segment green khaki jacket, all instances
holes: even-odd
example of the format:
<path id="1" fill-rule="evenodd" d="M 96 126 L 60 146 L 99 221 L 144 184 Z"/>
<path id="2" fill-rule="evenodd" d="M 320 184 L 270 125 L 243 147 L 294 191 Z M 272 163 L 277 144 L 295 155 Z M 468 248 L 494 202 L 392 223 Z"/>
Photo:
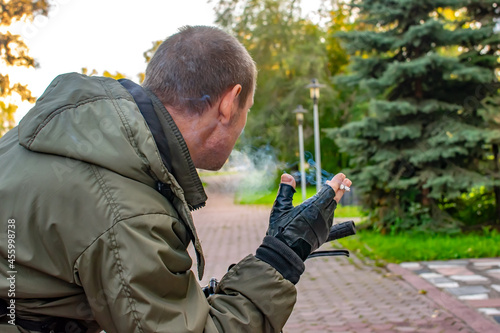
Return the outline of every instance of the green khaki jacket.
<path id="1" fill-rule="evenodd" d="M 203 256 L 190 210 L 204 205 L 206 196 L 181 134 L 165 108 L 154 95 L 148 91 L 168 142 L 173 172 L 168 172 L 162 161 L 154 139 L 133 98 L 120 83 L 110 78 L 89 77 L 73 73 L 57 77 L 18 126 L 0 138 L 0 298 L 6 301 L 15 300 L 16 318 L 40 321 L 53 317 L 73 318 L 88 327 L 88 332 L 182 332 L 279 332 L 289 317 L 296 299 L 296 287 L 268 264 L 250 255 L 243 259 L 222 278 L 216 295 L 206 299 L 191 268 L 193 262 L 186 249 L 192 241 L 198 255 L 198 276 L 203 274 Z M 15 262 L 12 268 L 8 259 L 8 224 L 15 224 Z M 0 332 L 28 332 L 8 323 L 9 316 L 0 319 Z M 155 185 L 158 181 L 168 185 L 175 196 L 169 201 L 156 190 Z M 12 287 L 9 271 L 15 270 L 15 297 L 9 297 Z"/>

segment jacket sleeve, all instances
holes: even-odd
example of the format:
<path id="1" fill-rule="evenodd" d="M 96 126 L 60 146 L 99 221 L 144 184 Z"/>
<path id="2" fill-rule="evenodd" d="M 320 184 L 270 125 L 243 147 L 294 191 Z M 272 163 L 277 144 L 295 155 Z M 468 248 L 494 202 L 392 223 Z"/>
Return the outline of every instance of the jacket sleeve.
<path id="1" fill-rule="evenodd" d="M 289 317 L 296 299 L 296 287 L 267 263 L 249 255 L 232 268 L 221 280 L 216 294 L 206 299 L 191 268 L 192 262 L 186 249 L 187 244 L 185 226 L 176 219 L 166 215 L 153 214 L 139 216 L 118 222 L 91 244 L 78 259 L 75 265 L 75 273 L 77 280 L 84 289 L 94 318 L 107 333 L 150 332 L 279 332 Z"/>

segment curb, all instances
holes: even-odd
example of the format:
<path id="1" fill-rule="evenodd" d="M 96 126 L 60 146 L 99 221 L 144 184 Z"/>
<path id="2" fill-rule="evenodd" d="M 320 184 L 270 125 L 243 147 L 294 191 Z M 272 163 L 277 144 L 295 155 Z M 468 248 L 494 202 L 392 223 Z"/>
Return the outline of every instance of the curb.
<path id="1" fill-rule="evenodd" d="M 416 289 L 419 290 L 425 290 L 428 297 L 433 301 L 460 319 L 477 332 L 484 333 L 496 333 L 500 332 L 500 326 L 484 317 L 480 313 L 461 302 L 457 299 L 440 290 L 436 287 L 410 271 L 396 264 L 391 263 L 386 266 L 393 274 L 398 275 Z"/>

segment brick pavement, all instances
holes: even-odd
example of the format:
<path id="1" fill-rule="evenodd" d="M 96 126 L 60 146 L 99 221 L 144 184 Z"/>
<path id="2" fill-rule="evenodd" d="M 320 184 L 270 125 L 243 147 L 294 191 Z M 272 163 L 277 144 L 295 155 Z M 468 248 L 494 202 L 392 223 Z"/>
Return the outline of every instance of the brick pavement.
<path id="1" fill-rule="evenodd" d="M 500 278 L 498 274 L 500 263 L 500 258 L 487 258 L 475 259 L 460 259 L 440 261 L 409 262 L 398 265 L 390 263 L 387 267 L 393 272 L 399 275 L 416 288 L 425 290 L 428 296 L 437 303 L 448 309 L 456 316 L 464 320 L 474 329 L 478 332 L 500 332 Z"/>
<path id="2" fill-rule="evenodd" d="M 347 258 L 340 257 L 328 258 L 321 257 L 310 259 L 306 262 L 306 271 L 297 285 L 298 299 L 295 308 L 284 329 L 285 333 L 300 332 L 382 332 L 386 333 L 399 332 L 424 332 L 429 333 L 476 332 L 473 328 L 423 294 L 397 275 L 385 269 L 368 264 L 355 257 Z M 221 278 L 230 264 L 238 261 L 258 247 L 267 229 L 269 209 L 255 206 L 237 206 L 233 204 L 231 194 L 214 192 L 214 186 L 208 186 L 212 189 L 206 207 L 193 214 L 206 257 L 206 269 L 204 278 L 200 283 L 205 286 L 211 277 Z"/>

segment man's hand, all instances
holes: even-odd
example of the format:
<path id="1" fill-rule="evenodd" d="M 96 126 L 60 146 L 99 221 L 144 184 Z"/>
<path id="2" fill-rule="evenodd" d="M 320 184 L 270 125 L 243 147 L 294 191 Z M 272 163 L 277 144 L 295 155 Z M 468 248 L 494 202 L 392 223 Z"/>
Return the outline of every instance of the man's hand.
<path id="1" fill-rule="evenodd" d="M 333 179 L 325 183 L 329 186 L 324 186 L 320 192 L 297 207 L 293 207 L 292 201 L 295 190 L 296 183 L 292 176 L 287 174 L 282 175 L 281 182 L 277 197 L 271 212 L 269 228 L 267 232 L 267 236 L 273 236 L 280 240 L 290 247 L 302 260 L 305 260 L 309 254 L 317 249 L 327 240 L 333 221 L 333 215 L 338 202 L 346 191 L 340 189 L 341 184 L 350 187 L 352 183 L 344 174 L 340 173 L 331 178 Z"/>
<path id="2" fill-rule="evenodd" d="M 338 203 L 344 194 L 346 190 L 339 190 L 341 183 L 348 187 L 352 186 L 352 181 L 346 178 L 346 176 L 342 173 L 335 175 L 331 180 L 325 182 L 332 188 L 336 194 L 334 198 L 337 203 Z M 291 186 L 295 189 L 296 187 L 296 181 L 291 175 L 287 174 L 283 174 L 281 177 L 281 184 L 287 184 Z"/>

